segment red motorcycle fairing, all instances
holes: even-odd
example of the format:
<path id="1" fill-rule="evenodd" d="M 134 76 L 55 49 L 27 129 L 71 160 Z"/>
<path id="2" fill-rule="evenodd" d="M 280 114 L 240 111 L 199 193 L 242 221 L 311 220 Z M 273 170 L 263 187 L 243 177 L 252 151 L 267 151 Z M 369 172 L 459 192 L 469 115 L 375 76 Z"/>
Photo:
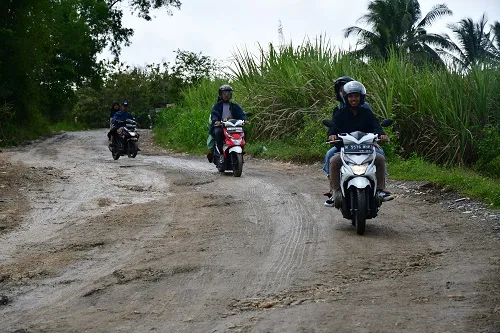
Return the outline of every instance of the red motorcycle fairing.
<path id="1" fill-rule="evenodd" d="M 243 148 L 245 145 L 244 133 L 243 130 L 239 131 L 231 131 L 224 128 L 224 135 L 225 139 L 224 143 L 223 152 L 224 156 L 226 156 L 226 151 L 227 153 L 228 149 L 234 146 L 239 146 Z"/>

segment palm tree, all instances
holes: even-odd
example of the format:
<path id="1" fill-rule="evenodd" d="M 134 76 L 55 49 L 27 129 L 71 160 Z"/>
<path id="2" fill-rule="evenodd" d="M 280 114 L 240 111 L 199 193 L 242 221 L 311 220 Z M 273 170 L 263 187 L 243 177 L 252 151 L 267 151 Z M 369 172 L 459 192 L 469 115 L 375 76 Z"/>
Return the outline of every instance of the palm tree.
<path id="1" fill-rule="evenodd" d="M 362 48 L 354 52 L 371 59 L 388 59 L 392 50 L 402 52 L 410 56 L 414 61 L 429 60 L 439 63 L 443 63 L 438 53 L 429 46 L 445 44 L 445 39 L 442 35 L 427 33 L 426 28 L 438 18 L 445 15 L 451 15 L 452 11 L 444 4 L 434 6 L 423 18 L 418 0 L 375 0 L 368 5 L 368 12 L 357 21 L 366 23 L 370 30 L 355 26 L 350 27 L 344 30 L 344 38 L 354 35 L 359 36 L 358 43 Z"/>
<path id="2" fill-rule="evenodd" d="M 478 23 L 474 22 L 472 18 L 465 18 L 455 24 L 449 24 L 448 27 L 451 30 L 458 41 L 458 44 L 452 41 L 450 37 L 446 35 L 447 43 L 441 48 L 437 50 L 443 57 L 448 59 L 462 70 L 467 70 L 472 66 L 485 64 L 494 61 L 500 61 L 500 23 L 496 22 L 490 26 L 490 30 L 487 32 L 487 20 L 484 13 Z"/>
<path id="3" fill-rule="evenodd" d="M 491 30 L 493 33 L 493 37 L 492 35 L 493 40 L 493 44 L 496 50 L 498 55 L 500 56 L 500 22 L 496 21 L 495 22 L 492 26 L 491 24 Z"/>

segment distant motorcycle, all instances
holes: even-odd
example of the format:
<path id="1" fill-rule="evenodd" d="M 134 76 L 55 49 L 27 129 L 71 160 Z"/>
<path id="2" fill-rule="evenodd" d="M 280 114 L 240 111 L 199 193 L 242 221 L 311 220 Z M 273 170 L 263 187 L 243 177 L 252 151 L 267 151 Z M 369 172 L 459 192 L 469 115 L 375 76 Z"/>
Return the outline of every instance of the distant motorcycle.
<path id="1" fill-rule="evenodd" d="M 224 140 L 222 152 L 221 150 L 220 152 L 216 144 L 214 150 L 215 154 L 213 162 L 216 166 L 219 172 L 223 173 L 228 170 L 233 172 L 233 176 L 240 177 L 242 173 L 244 160 L 243 161 L 245 141 L 245 136 L 243 128 L 245 120 L 231 119 L 221 121 L 221 125 L 223 130 L 223 136 Z M 220 164 L 220 156 L 224 155 L 224 162 Z"/>
<path id="2" fill-rule="evenodd" d="M 340 172 L 340 181 L 342 196 L 342 202 L 335 202 L 335 208 L 340 209 L 344 218 L 349 219 L 356 228 L 357 234 L 363 235 L 365 231 L 366 219 L 376 218 L 379 208 L 382 204 L 383 200 L 377 193 L 377 183 L 376 172 L 385 172 L 385 170 L 377 170 L 374 163 L 376 154 L 375 147 L 376 142 L 379 141 L 378 134 L 356 131 L 351 133 L 342 133 L 338 135 L 338 140 L 328 142 L 342 145 L 340 150 L 342 165 Z M 384 127 L 392 125 L 392 119 L 386 119 L 380 125 Z M 333 126 L 331 120 L 323 120 L 324 126 Z"/>
<path id="3" fill-rule="evenodd" d="M 138 144 L 139 134 L 136 130 L 137 124 L 135 120 L 131 119 L 127 119 L 124 126 L 118 128 L 114 146 L 109 148 L 112 154 L 113 160 L 118 160 L 120 156 L 124 156 L 126 155 L 130 158 L 135 158 L 139 150 Z"/>

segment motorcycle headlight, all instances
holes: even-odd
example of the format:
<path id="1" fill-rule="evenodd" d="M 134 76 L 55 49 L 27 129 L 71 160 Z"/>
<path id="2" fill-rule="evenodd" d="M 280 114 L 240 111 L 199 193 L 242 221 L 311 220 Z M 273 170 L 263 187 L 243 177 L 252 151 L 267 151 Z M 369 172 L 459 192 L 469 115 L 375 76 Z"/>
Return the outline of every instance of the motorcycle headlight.
<path id="1" fill-rule="evenodd" d="M 352 165 L 351 168 L 354 174 L 357 175 L 363 175 L 366 171 L 368 165 L 366 164 L 362 164 L 364 165 Z"/>

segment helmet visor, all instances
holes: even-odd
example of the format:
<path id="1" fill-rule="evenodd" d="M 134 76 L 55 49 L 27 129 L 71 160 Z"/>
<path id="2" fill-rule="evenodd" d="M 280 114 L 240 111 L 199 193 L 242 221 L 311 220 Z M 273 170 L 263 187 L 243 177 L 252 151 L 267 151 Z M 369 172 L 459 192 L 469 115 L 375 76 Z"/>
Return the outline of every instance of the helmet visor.
<path id="1" fill-rule="evenodd" d="M 222 99 L 227 100 L 231 99 L 232 97 L 232 91 L 226 90 L 227 91 L 222 91 L 221 94 Z"/>

